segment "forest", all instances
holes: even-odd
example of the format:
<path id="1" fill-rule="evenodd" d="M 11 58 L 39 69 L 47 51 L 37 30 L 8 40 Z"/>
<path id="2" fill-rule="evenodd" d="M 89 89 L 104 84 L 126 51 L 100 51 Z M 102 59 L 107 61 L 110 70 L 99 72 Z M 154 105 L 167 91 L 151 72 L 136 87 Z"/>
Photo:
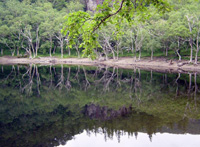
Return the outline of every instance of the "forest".
<path id="1" fill-rule="evenodd" d="M 163 57 L 180 60 L 184 59 L 189 61 L 191 63 L 197 64 L 199 55 L 200 15 L 200 9 L 199 11 L 200 2 L 195 0 L 183 0 L 179 1 L 173 0 L 168 0 L 170 7 L 170 9 L 162 13 L 158 12 L 157 8 L 152 5 L 145 6 L 145 11 L 141 10 L 141 12 L 138 16 L 137 13 L 132 15 L 126 12 L 127 15 L 122 17 L 131 19 L 131 23 L 122 18 L 115 17 L 115 19 L 107 21 L 97 30 L 95 30 L 95 36 L 94 40 L 98 42 L 97 46 L 91 45 L 86 47 L 86 43 L 84 42 L 85 36 L 84 32 L 80 33 L 82 21 L 80 18 L 89 15 L 100 18 L 99 14 L 104 14 L 102 10 L 106 8 L 110 10 L 111 6 L 108 0 L 104 1 L 102 5 L 97 6 L 97 10 L 102 11 L 98 14 L 95 10 L 90 11 L 87 4 L 93 0 L 19 0 L 0 0 L 0 44 L 1 56 L 10 55 L 8 56 L 27 57 L 34 58 L 43 56 L 72 57 L 87 57 L 107 60 L 111 58 L 118 60 L 119 57 L 129 56 L 136 60 L 140 60 L 143 57 L 151 57 L 151 61 L 155 57 Z M 68 31 L 71 24 L 69 24 L 69 19 L 77 23 L 76 27 L 80 27 L 78 32 Z M 89 53 L 85 48 L 90 48 Z M 105 14 L 109 11 L 105 10 Z M 71 32 L 73 35 L 69 36 Z"/>

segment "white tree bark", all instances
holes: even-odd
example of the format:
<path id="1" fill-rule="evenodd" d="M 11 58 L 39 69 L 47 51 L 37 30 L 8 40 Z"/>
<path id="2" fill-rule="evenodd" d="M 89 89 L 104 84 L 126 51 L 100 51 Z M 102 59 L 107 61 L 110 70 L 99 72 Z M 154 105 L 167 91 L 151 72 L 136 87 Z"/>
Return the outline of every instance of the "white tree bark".
<path id="1" fill-rule="evenodd" d="M 57 37 L 57 35 L 54 36 L 58 39 L 61 50 L 61 58 L 63 58 L 63 53 L 64 43 L 64 39 L 61 33 L 62 32 L 59 32 Z"/>
<path id="2" fill-rule="evenodd" d="M 186 15 L 186 16 L 188 23 L 189 30 L 192 35 L 193 27 L 194 29 L 195 20 L 193 16 Z M 189 60 L 190 64 L 193 60 L 193 36 L 190 36 L 189 40 L 190 48 L 191 46 L 190 53 L 190 62 Z"/>

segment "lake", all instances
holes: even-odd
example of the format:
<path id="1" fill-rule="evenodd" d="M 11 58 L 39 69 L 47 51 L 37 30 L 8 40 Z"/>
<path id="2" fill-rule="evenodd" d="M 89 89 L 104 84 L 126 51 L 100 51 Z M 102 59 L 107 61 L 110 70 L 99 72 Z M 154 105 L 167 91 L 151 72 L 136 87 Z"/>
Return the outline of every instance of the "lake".
<path id="1" fill-rule="evenodd" d="M 187 147 L 200 146 L 200 75 L 196 73 L 162 73 L 151 71 L 144 71 L 137 68 L 129 70 L 130 69 L 111 68 L 103 66 L 96 67 L 88 66 L 77 66 L 59 65 L 55 66 L 25 65 L 2 65 L 0 71 L 0 146 L 5 147 L 13 146 L 18 147 L 32 147 L 61 146 L 78 147 L 82 146 L 87 147 L 92 146 L 96 147 L 119 146 L 138 146 L 142 147 L 147 146 L 166 146 Z"/>

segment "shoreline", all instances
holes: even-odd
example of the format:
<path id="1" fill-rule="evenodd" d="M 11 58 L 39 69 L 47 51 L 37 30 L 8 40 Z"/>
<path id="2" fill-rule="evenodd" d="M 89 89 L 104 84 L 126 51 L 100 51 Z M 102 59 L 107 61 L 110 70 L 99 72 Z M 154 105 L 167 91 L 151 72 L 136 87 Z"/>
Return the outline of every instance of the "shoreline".
<path id="1" fill-rule="evenodd" d="M 188 61 L 184 60 L 180 61 L 174 60 L 167 60 L 164 58 L 155 58 L 154 60 L 150 60 L 150 58 L 143 58 L 139 61 L 134 61 L 134 59 L 130 57 L 122 57 L 117 60 L 110 59 L 106 61 L 93 60 L 86 58 L 63 58 L 63 59 L 55 57 L 43 57 L 31 59 L 27 58 L 21 58 L 6 56 L 2 57 L 0 57 L 0 65 L 12 65 L 23 64 L 21 65 L 28 64 L 51 65 L 65 64 L 68 65 L 76 65 L 97 66 L 102 66 L 115 67 L 127 69 L 134 69 L 138 68 L 142 70 L 161 72 L 168 73 L 200 73 L 200 64 L 196 65 L 188 63 Z"/>

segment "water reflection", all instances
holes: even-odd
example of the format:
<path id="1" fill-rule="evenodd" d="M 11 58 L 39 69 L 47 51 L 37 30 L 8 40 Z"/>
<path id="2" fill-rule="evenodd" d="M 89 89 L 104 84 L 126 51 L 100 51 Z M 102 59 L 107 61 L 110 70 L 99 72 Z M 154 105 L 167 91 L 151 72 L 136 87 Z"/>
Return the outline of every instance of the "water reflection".
<path id="1" fill-rule="evenodd" d="M 149 140 L 154 140 L 156 134 L 162 133 L 179 134 L 200 134 L 199 91 L 199 75 L 195 73 L 181 74 L 160 73 L 143 71 L 139 69 L 129 70 L 115 68 L 101 67 L 71 66 L 41 66 L 33 65 L 19 66 L 2 66 L 0 74 L 0 146 L 57 146 L 61 144 L 66 144 L 78 134 L 84 134 L 85 131 L 91 134 L 103 134 L 105 141 L 117 136 L 118 141 L 122 142 L 129 136 L 138 136 L 138 134 L 147 134 Z"/>
<path id="2" fill-rule="evenodd" d="M 153 135 L 153 140 L 149 140 L 149 139 L 146 133 L 138 133 L 136 137 L 125 134 L 121 137 L 121 142 L 118 142 L 118 139 L 115 135 L 113 138 L 106 141 L 104 141 L 104 135 L 100 133 L 99 134 L 91 133 L 90 132 L 89 136 L 87 131 L 84 131 L 84 132 L 74 137 L 75 139 L 70 141 L 65 145 L 61 145 L 58 147 L 67 146 L 73 147 L 86 146 L 91 146 L 100 147 L 104 146 L 107 147 L 112 146 L 119 147 L 123 146 L 130 147 L 134 146 L 141 147 L 146 147 L 144 146 L 153 147 L 161 147 L 159 146 L 166 147 L 174 146 L 189 147 L 198 147 L 200 143 L 199 139 L 200 135 L 196 135 L 184 134 L 179 135 L 166 133 L 157 133 Z"/>

